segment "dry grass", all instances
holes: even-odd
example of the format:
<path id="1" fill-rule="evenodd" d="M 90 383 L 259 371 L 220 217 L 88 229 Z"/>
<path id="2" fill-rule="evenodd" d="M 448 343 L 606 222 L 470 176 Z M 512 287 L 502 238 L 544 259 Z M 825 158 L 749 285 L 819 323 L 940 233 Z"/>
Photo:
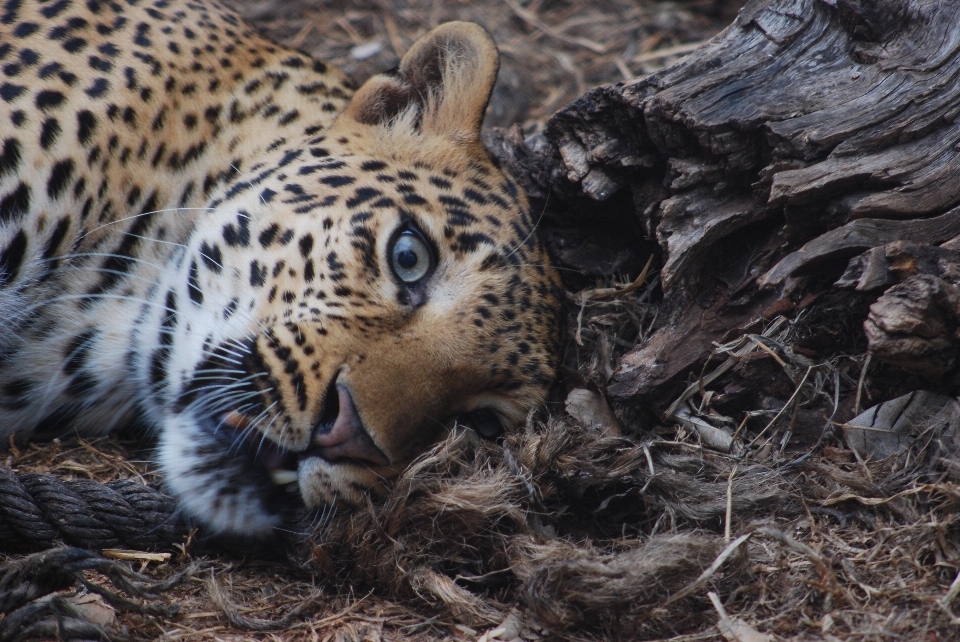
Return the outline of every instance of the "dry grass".
<path id="1" fill-rule="evenodd" d="M 683 2 L 639 2 L 635 0 L 535 0 L 524 2 L 517 0 L 362 0 L 354 3 L 341 0 L 238 0 L 232 4 L 271 37 L 338 66 L 359 81 L 394 65 L 415 40 L 440 23 L 452 20 L 466 20 L 480 23 L 496 38 L 502 57 L 500 75 L 486 122 L 487 126 L 508 126 L 520 122 L 527 134 L 537 130 L 552 113 L 595 85 L 623 80 L 655 71 L 677 60 L 729 23 L 742 3 L 735 0 L 691 0 Z"/>
<path id="2" fill-rule="evenodd" d="M 947 596 L 957 571 L 960 524 L 955 460 L 942 455 L 956 452 L 957 434 L 939 434 L 888 461 L 861 463 L 840 449 L 792 454 L 788 465 L 770 466 L 709 450 L 675 431 L 672 439 L 611 437 L 562 417 L 535 423 L 498 445 L 456 435 L 424 457 L 402 477 L 390 495 L 355 513 L 335 516 L 292 554 L 292 563 L 245 560 L 227 555 L 202 560 L 190 579 L 165 595 L 165 602 L 180 606 L 178 618 L 156 617 L 120 608 L 118 625 L 134 639 L 249 639 L 253 632 L 265 639 L 397 640 L 474 639 L 503 626 L 526 639 L 714 639 L 720 626 L 751 639 L 832 636 L 842 639 L 951 639 L 955 626 Z M 65 448 L 40 467 L 62 474 L 111 478 L 132 473 L 120 455 L 124 446 L 113 439 Z M 196 561 L 189 543 L 167 563 L 141 563 L 141 571 L 156 579 L 167 578 Z M 11 462 L 21 471 L 38 463 L 41 449 L 32 447 Z"/>

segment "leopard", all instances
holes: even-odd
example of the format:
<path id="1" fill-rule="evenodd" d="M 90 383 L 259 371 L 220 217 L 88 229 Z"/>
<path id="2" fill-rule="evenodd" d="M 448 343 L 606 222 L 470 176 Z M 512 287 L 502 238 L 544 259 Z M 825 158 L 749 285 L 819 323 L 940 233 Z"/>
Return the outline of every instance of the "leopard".
<path id="1" fill-rule="evenodd" d="M 444 23 L 414 42 L 395 68 L 373 76 L 359 87 L 333 66 L 268 40 L 218 0 L 5 0 L 0 3 L 0 437 L 6 445 L 73 434 L 98 437 L 131 425 L 146 427 L 162 482 L 188 518 L 217 535 L 260 538 L 283 528 L 288 501 L 311 511 L 346 510 L 368 502 L 420 456 L 453 431 L 489 440 L 518 427 L 543 403 L 557 374 L 563 288 L 538 231 L 539 218 L 522 186 L 484 147 L 480 133 L 501 60 L 489 32 L 470 22 Z"/>

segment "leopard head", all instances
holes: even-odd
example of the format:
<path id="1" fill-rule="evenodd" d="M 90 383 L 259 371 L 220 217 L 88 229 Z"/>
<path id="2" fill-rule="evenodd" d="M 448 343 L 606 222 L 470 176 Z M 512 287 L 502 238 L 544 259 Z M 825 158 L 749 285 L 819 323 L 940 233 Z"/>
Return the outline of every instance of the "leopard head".
<path id="1" fill-rule="evenodd" d="M 488 437 L 515 426 L 544 398 L 558 365 L 560 284 L 536 235 L 537 218 L 520 186 L 495 163 L 480 142 L 480 127 L 500 63 L 496 47 L 484 29 L 469 23 L 445 23 L 412 46 L 395 71 L 375 76 L 360 88 L 331 127 L 276 146 L 214 196 L 177 261 L 179 266 L 157 288 L 156 338 L 143 337 L 149 349 L 141 365 L 161 427 L 160 460 L 169 484 L 189 512 L 214 530 L 261 536 L 280 524 L 280 498 L 291 494 L 308 507 L 351 506 L 378 489 L 459 422 Z"/>

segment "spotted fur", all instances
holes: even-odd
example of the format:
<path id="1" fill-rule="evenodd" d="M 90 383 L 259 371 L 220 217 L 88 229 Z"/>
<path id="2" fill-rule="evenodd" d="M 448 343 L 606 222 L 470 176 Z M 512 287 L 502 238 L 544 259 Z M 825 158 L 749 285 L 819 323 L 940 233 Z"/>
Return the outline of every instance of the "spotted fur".
<path id="1" fill-rule="evenodd" d="M 338 70 L 262 39 L 224 5 L 196 0 L 0 0 L 0 438 L 51 436 L 70 428 L 92 436 L 137 419 L 156 430 L 165 481 L 191 514 L 215 530 L 261 536 L 279 524 L 277 499 L 293 487 L 309 508 L 353 503 L 391 477 L 459 420 L 515 425 L 542 399 L 556 369 L 558 281 L 535 234 L 536 218 L 518 184 L 492 161 L 479 142 L 480 126 L 498 66 L 496 47 L 483 29 L 467 23 L 444 24 L 415 44 L 396 71 L 374 77 L 357 91 Z M 428 258 L 427 276 L 408 284 L 397 267 Z M 422 252 L 401 255 L 400 239 Z"/>

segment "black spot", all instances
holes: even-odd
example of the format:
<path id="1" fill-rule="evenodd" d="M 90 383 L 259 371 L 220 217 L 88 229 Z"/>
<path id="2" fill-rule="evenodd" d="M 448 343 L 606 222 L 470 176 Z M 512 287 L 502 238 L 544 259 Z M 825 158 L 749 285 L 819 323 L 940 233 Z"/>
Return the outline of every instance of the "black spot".
<path id="1" fill-rule="evenodd" d="M 167 363 L 169 359 L 170 351 L 170 347 L 162 347 L 155 350 L 151 353 L 149 374 L 151 386 L 156 394 L 162 390 L 164 380 L 166 376 Z"/>
<path id="2" fill-rule="evenodd" d="M 314 242 L 312 235 L 307 234 L 300 238 L 299 245 L 301 254 L 304 258 L 308 257 L 313 248 Z"/>
<path id="3" fill-rule="evenodd" d="M 189 269 L 188 282 L 188 291 L 189 297 L 194 304 L 198 306 L 202 305 L 203 301 L 203 294 L 199 286 L 199 282 L 198 267 L 196 261 L 192 261 Z"/>
<path id="4" fill-rule="evenodd" d="M 319 179 L 320 183 L 329 185 L 332 187 L 340 187 L 351 184 L 355 182 L 355 178 L 350 176 L 336 175 L 331 176 L 326 176 Z"/>
<path id="5" fill-rule="evenodd" d="M 377 160 L 369 160 L 364 162 L 360 165 L 360 169 L 364 171 L 379 171 L 387 167 L 387 163 Z"/>
<path id="6" fill-rule="evenodd" d="M 100 45 L 98 49 L 101 53 L 108 56 L 112 58 L 117 56 L 120 52 L 120 50 L 117 46 L 112 43 L 107 42 Z"/>
<path id="7" fill-rule="evenodd" d="M 76 53 L 83 49 L 87 45 L 87 41 L 85 39 L 78 37 L 68 39 L 62 46 L 69 53 Z"/>
<path id="8" fill-rule="evenodd" d="M 86 145 L 97 126 L 97 121 L 93 113 L 88 110 L 82 110 L 77 114 L 78 126 L 78 140 L 81 145 Z"/>
<path id="9" fill-rule="evenodd" d="M 275 223 L 264 230 L 261 233 L 258 238 L 259 243 L 263 248 L 267 248 L 275 239 L 279 231 L 279 226 Z"/>
<path id="10" fill-rule="evenodd" d="M 21 146 L 18 140 L 11 138 L 4 140 L 2 152 L 0 152 L 0 179 L 6 174 L 15 171 L 18 167 L 21 160 Z"/>
<path id="11" fill-rule="evenodd" d="M 26 113 L 22 110 L 15 110 L 11 115 L 11 120 L 16 127 L 21 127 L 26 119 Z"/>
<path id="12" fill-rule="evenodd" d="M 0 254 L 0 287 L 11 282 L 17 277 L 27 248 L 27 239 L 23 230 L 20 229 L 8 245 Z"/>
<path id="13" fill-rule="evenodd" d="M 34 387 L 34 383 L 27 379 L 15 379 L 4 384 L 3 389 L 3 398 L 2 405 L 7 408 L 13 410 L 23 409 L 29 405 L 29 401 L 26 397 Z"/>
<path id="14" fill-rule="evenodd" d="M 224 309 L 222 314 L 225 321 L 229 319 L 233 315 L 237 308 L 239 304 L 238 298 L 234 297 L 230 301 Z"/>
<path id="15" fill-rule="evenodd" d="M 295 160 L 302 154 L 302 150 L 298 149 L 294 149 L 286 152 L 279 162 L 277 166 L 280 168 L 284 167 L 288 165 Z"/>
<path id="16" fill-rule="evenodd" d="M 77 397 L 85 397 L 97 387 L 97 381 L 92 374 L 85 372 L 79 372 L 72 377 L 71 381 L 67 384 L 66 392 L 71 395 Z"/>
<path id="17" fill-rule="evenodd" d="M 59 248 L 69 229 L 71 220 L 69 216 L 64 216 L 59 221 L 53 233 L 48 240 L 42 254 L 42 259 L 46 261 L 50 260 L 55 254 Z M 0 211 L 2 211 L 2 206 L 0 206 Z"/>
<path id="18" fill-rule="evenodd" d="M 24 49 L 20 51 L 19 56 L 21 60 L 25 65 L 30 66 L 37 63 L 40 57 L 40 56 L 36 51 L 29 49 Z"/>
<path id="19" fill-rule="evenodd" d="M 50 118 L 45 120 L 41 128 L 40 145 L 44 150 L 48 150 L 55 142 L 61 132 L 61 128 L 58 121 L 54 118 Z"/>
<path id="20" fill-rule="evenodd" d="M 137 186 L 135 184 L 131 189 L 128 195 L 127 200 L 127 206 L 132 207 L 140 200 L 142 193 L 141 189 Z"/>
<path id="21" fill-rule="evenodd" d="M 150 47 L 152 44 L 150 40 L 146 36 L 150 29 L 149 25 L 145 23 L 139 23 L 136 28 L 136 35 L 134 39 L 135 44 L 142 47 Z"/>
<path id="22" fill-rule="evenodd" d="M 485 271 L 494 268 L 502 268 L 506 265 L 501 255 L 497 252 L 492 252 L 484 258 L 479 267 L 479 271 Z"/>
<path id="23" fill-rule="evenodd" d="M 92 98 L 100 98 L 108 91 L 110 84 L 106 78 L 98 77 L 91 84 L 88 88 L 84 90 L 86 94 Z"/>
<path id="24" fill-rule="evenodd" d="M 382 194 L 380 190 L 370 187 L 362 187 L 357 189 L 353 196 L 346 202 L 346 206 L 352 208 L 362 204 Z"/>
<path id="25" fill-rule="evenodd" d="M 470 253 L 475 252 L 481 244 L 488 244 L 495 247 L 497 244 L 492 238 L 485 234 L 479 232 L 469 233 L 463 233 L 457 234 L 455 243 L 451 247 L 456 252 L 463 252 Z"/>
<path id="26" fill-rule="evenodd" d="M 403 195 L 403 199 L 404 203 L 411 205 L 423 205 L 428 202 L 423 198 L 417 194 L 411 193 L 407 193 Z"/>
<path id="27" fill-rule="evenodd" d="M 6 102 L 11 102 L 15 100 L 26 90 L 26 86 L 14 85 L 10 83 L 5 83 L 0 86 L 0 97 Z"/>
<path id="28" fill-rule="evenodd" d="M 58 162 L 54 166 L 47 184 L 47 190 L 48 196 L 52 199 L 57 199 L 66 187 L 74 171 L 74 162 L 71 158 L 63 161 Z"/>
<path id="29" fill-rule="evenodd" d="M 41 9 L 41 14 L 48 19 L 52 19 L 61 13 L 70 6 L 72 0 L 58 0 L 58 1 Z"/>
<path id="30" fill-rule="evenodd" d="M 29 36 L 36 32 L 40 27 L 35 23 L 25 22 L 21 22 L 13 29 L 13 35 L 19 38 L 24 38 Z"/>
<path id="31" fill-rule="evenodd" d="M 53 62 L 45 65 L 40 69 L 38 74 L 41 79 L 45 79 L 63 69 L 63 65 L 58 62 Z"/>
<path id="32" fill-rule="evenodd" d="M 14 191 L 4 197 L 0 202 L 0 222 L 4 223 L 9 222 L 26 214 L 30 206 L 30 191 L 28 186 L 21 182 Z"/>
<path id="33" fill-rule="evenodd" d="M 222 254 L 219 246 L 215 245 L 211 246 L 205 241 L 201 244 L 200 253 L 201 259 L 206 267 L 218 275 L 222 272 Z"/>
<path id="34" fill-rule="evenodd" d="M 249 228 L 250 218 L 246 213 L 241 211 L 237 216 L 237 224 L 227 224 L 223 226 L 222 231 L 224 240 L 230 247 L 248 247 L 250 240 L 250 232 Z"/>
<path id="35" fill-rule="evenodd" d="M 17 20 L 18 14 L 22 4 L 22 0 L 8 0 L 4 5 L 4 13 L 0 17 L 0 23 L 5 24 L 11 24 Z"/>
<path id="36" fill-rule="evenodd" d="M 165 153 L 165 143 L 160 143 L 154 155 L 151 160 L 152 166 L 156 168 L 161 162 Z"/>
<path id="37" fill-rule="evenodd" d="M 252 287 L 262 287 L 266 281 L 267 271 L 267 267 L 255 260 L 250 263 L 250 274 L 249 281 Z"/>
<path id="38" fill-rule="evenodd" d="M 360 212 L 362 213 L 355 214 L 350 217 L 350 223 L 354 225 L 358 225 L 368 220 L 374 216 L 371 212 Z"/>
<path id="39" fill-rule="evenodd" d="M 46 89 L 37 94 L 36 104 L 39 109 L 52 109 L 61 105 L 66 98 L 62 92 Z"/>
<path id="40" fill-rule="evenodd" d="M 67 344 L 64 355 L 65 359 L 64 364 L 64 368 L 65 372 L 72 375 L 76 373 L 86 365 L 95 340 L 98 334 L 97 330 L 88 330 L 72 338 Z"/>
<path id="41" fill-rule="evenodd" d="M 112 69 L 113 65 L 109 60 L 103 59 L 98 56 L 93 55 L 88 58 L 88 65 L 95 70 L 106 73 Z"/>
<path id="42" fill-rule="evenodd" d="M 441 189 L 450 189 L 452 185 L 449 180 L 434 176 L 430 176 L 429 182 L 435 186 Z"/>

